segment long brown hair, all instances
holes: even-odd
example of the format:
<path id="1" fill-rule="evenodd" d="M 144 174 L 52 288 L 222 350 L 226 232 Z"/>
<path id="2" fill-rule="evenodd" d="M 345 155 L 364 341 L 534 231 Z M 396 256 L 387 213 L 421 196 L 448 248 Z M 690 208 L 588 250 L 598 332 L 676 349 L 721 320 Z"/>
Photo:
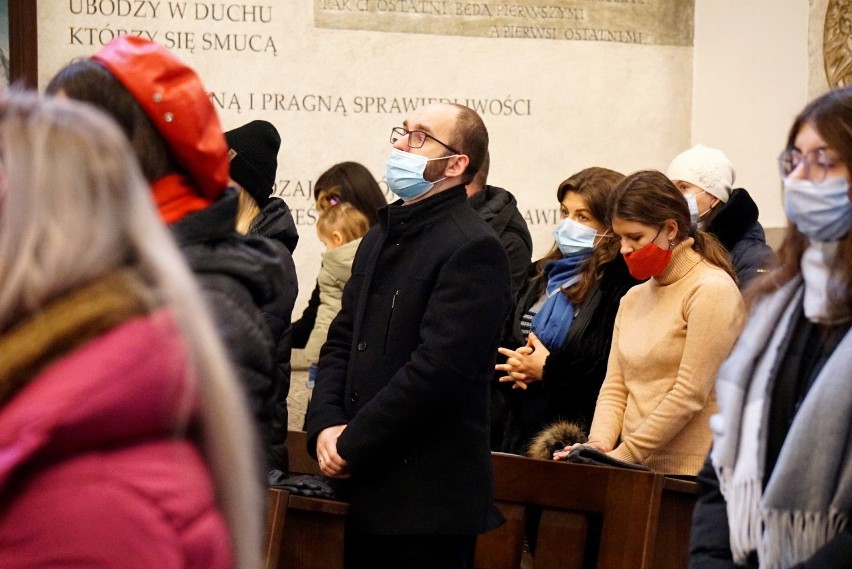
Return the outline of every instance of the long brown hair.
<path id="1" fill-rule="evenodd" d="M 723 269 L 736 281 L 736 275 L 726 250 L 716 238 L 705 231 L 697 230 L 693 232 L 687 202 L 672 182 L 662 172 L 651 170 L 637 171 L 625 178 L 613 191 L 611 216 L 655 227 L 662 227 L 667 220 L 674 220 L 678 228 L 676 239 L 680 242 L 690 237 L 694 238 L 693 249 L 709 262 Z"/>
<path id="2" fill-rule="evenodd" d="M 608 206 L 611 192 L 624 177 L 621 173 L 602 167 L 590 167 L 576 173 L 561 183 L 556 192 L 560 204 L 567 192 L 572 192 L 583 198 L 591 214 L 606 226 L 607 231 L 611 231 L 611 225 Z M 583 266 L 580 280 L 564 293 L 571 303 L 576 305 L 584 300 L 594 285 L 601 277 L 604 267 L 616 257 L 620 249 L 618 240 L 607 236 L 593 251 Z M 533 288 L 544 287 L 544 268 L 548 261 L 560 259 L 564 256 L 555 244 L 547 254 L 537 262 Z"/>
<path id="3" fill-rule="evenodd" d="M 363 213 L 368 219 L 371 226 L 378 223 L 378 210 L 388 204 L 377 182 L 367 168 L 356 162 L 348 161 L 333 165 L 319 176 L 315 182 L 313 191 L 315 200 L 319 200 L 321 192 L 329 192 L 333 190 L 339 201 L 350 203 Z"/>
<path id="4" fill-rule="evenodd" d="M 852 86 L 846 86 L 829 92 L 809 103 L 796 118 L 788 134 L 786 149 L 795 148 L 795 140 L 804 124 L 810 124 L 852 173 Z M 809 244 L 809 239 L 799 231 L 793 223 L 788 220 L 788 228 L 784 239 L 778 251 L 776 264 L 770 272 L 752 281 L 743 293 L 748 305 L 793 279 L 801 272 L 801 259 Z M 832 288 L 833 296 L 829 298 L 838 308 L 845 307 L 846 311 L 852 311 L 852 226 L 849 231 L 839 243 L 831 274 L 842 286 Z"/>

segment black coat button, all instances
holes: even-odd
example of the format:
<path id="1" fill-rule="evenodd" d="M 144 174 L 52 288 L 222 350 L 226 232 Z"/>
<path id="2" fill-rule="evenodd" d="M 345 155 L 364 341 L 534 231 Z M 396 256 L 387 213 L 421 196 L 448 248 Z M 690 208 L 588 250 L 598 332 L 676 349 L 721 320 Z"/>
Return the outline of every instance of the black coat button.
<path id="1" fill-rule="evenodd" d="M 352 403 L 356 403 L 360 400 L 360 396 L 357 392 L 353 391 L 350 396 L 350 400 Z"/>
<path id="2" fill-rule="evenodd" d="M 357 346 L 358 351 L 364 352 L 367 348 L 367 342 L 362 340 L 362 341 L 359 342 Z"/>

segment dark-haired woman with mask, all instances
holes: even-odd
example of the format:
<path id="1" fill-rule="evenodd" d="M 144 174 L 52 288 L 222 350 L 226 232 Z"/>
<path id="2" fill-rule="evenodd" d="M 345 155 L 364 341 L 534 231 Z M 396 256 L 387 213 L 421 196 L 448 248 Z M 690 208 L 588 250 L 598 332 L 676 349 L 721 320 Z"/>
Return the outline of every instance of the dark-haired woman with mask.
<path id="1" fill-rule="evenodd" d="M 693 476 L 699 471 L 712 441 L 708 418 L 717 410 L 714 389 L 715 374 L 731 349 L 743 324 L 744 306 L 725 250 L 712 235 L 691 229 L 688 205 L 672 182 L 658 171 L 640 171 L 629 176 L 615 189 L 611 213 L 614 232 L 620 237 L 621 252 L 633 277 L 650 280 L 633 288 L 622 299 L 615 324 L 606 375 L 597 401 L 588 444 L 618 460 L 645 465 L 666 474 Z M 565 451 L 555 454 L 555 459 L 565 458 Z"/>
<path id="2" fill-rule="evenodd" d="M 741 567 L 819 569 L 849 568 L 852 552 L 852 396 L 852 242 L 852 86 L 829 92 L 807 105 L 793 123 L 780 162 L 789 228 L 778 253 L 778 265 L 768 274 L 757 279 L 745 292 L 750 311 L 742 336 L 718 374 L 719 415 L 713 418 L 714 446 L 698 479 L 703 489 L 694 514 L 690 567 L 694 569 L 732 569 Z"/>
<path id="3" fill-rule="evenodd" d="M 563 222 L 554 230 L 555 244 L 545 257 L 531 265 L 527 284 L 522 288 L 512 321 L 512 331 L 504 345 L 522 346 L 516 349 L 501 347 L 499 351 L 507 361 L 496 366 L 503 383 L 515 387 L 505 393 L 509 408 L 503 435 L 502 451 L 549 459 L 552 452 L 550 440 L 561 441 L 567 436 L 583 437 L 591 421 L 598 392 L 604 377 L 615 317 L 620 299 L 628 289 L 638 283 L 628 272 L 608 220 L 608 201 L 614 187 L 625 177 L 621 174 L 605 168 L 593 167 L 578 172 L 560 184 L 557 193 Z"/>
<path id="4" fill-rule="evenodd" d="M 366 216 L 372 228 L 378 221 L 378 210 L 388 203 L 378 183 L 366 167 L 357 162 L 347 161 L 333 165 L 321 174 L 314 183 L 313 191 L 317 212 L 321 213 L 330 207 L 339 203 L 349 203 Z M 320 302 L 320 290 L 317 284 L 300 318 L 292 326 L 293 348 L 305 348 L 315 324 Z"/>

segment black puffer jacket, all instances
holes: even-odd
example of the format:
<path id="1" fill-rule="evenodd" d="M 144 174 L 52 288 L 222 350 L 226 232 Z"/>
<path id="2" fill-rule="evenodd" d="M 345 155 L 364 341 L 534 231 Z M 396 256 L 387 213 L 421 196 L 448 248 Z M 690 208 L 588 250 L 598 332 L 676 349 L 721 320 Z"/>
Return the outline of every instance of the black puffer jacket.
<path id="1" fill-rule="evenodd" d="M 716 237 L 729 252 L 737 275 L 738 285 L 741 289 L 760 272 L 768 267 L 773 259 L 773 251 L 766 243 L 764 230 L 758 221 L 759 211 L 756 204 L 745 189 L 740 188 L 733 190 L 727 203 L 718 204 L 719 210 L 705 229 Z"/>
<path id="2" fill-rule="evenodd" d="M 249 233 L 263 236 L 279 241 L 284 244 L 292 255 L 297 245 L 299 238 L 298 232 L 291 212 L 285 201 L 279 198 L 273 198 L 261 211 L 250 226 Z"/>
<path id="3" fill-rule="evenodd" d="M 272 308 L 264 307 L 264 312 L 277 346 L 275 358 L 276 365 L 275 392 L 271 395 L 274 402 L 274 431 L 283 433 L 284 438 L 277 438 L 270 448 L 273 456 L 271 464 L 286 473 L 286 437 L 288 422 L 288 410 L 287 401 L 291 381 L 292 325 L 292 311 L 294 300 L 298 292 L 298 281 L 291 257 L 285 267 L 287 280 L 282 299 L 277 299 L 277 305 Z M 252 223 L 249 230 L 250 234 L 263 236 L 283 243 L 289 252 L 293 253 L 300 238 L 290 208 L 283 199 L 274 198 L 264 207 Z"/>
<path id="4" fill-rule="evenodd" d="M 472 207 L 497 235 L 508 256 L 513 298 L 517 295 L 527 280 L 527 270 L 532 254 L 532 240 L 526 222 L 517 207 L 517 202 L 513 195 L 502 188 L 486 185 L 483 189 L 468 198 L 468 202 Z M 491 445 L 492 450 L 500 451 L 502 447 L 502 439 L 507 413 L 506 389 L 495 380 L 500 375 L 496 375 L 490 395 Z"/>
<path id="5" fill-rule="evenodd" d="M 532 251 L 532 239 L 525 220 L 518 209 L 516 200 L 512 194 L 504 189 L 486 185 L 483 189 L 469 198 L 468 202 L 495 232 L 498 236 L 508 256 L 512 282 L 512 293 L 516 295 L 525 282 L 527 269 L 531 259 Z"/>
<path id="6" fill-rule="evenodd" d="M 285 442 L 287 429 L 286 396 L 289 389 L 289 360 L 284 370 L 279 364 L 281 338 L 288 327 L 297 292 L 295 267 L 289 251 L 280 242 L 256 235 L 241 236 L 234 229 L 237 210 L 237 194 L 230 189 L 210 207 L 191 214 L 171 226 L 171 230 L 191 269 L 197 278 L 215 319 L 218 329 L 246 391 L 250 407 L 256 419 L 268 467 L 287 471 L 287 458 Z"/>

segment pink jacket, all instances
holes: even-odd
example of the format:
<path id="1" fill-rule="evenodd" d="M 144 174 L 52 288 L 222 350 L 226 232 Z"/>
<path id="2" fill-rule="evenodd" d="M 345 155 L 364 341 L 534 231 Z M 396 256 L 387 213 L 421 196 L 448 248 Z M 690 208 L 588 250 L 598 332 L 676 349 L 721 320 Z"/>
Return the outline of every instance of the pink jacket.
<path id="1" fill-rule="evenodd" d="M 215 503 L 213 484 L 198 447 L 174 434 L 197 412 L 197 395 L 187 374 L 186 350 L 169 311 L 161 309 L 153 314 L 128 320 L 43 369 L 0 409 L 0 568 L 104 568 L 223 569 L 233 566 L 227 527 Z"/>

